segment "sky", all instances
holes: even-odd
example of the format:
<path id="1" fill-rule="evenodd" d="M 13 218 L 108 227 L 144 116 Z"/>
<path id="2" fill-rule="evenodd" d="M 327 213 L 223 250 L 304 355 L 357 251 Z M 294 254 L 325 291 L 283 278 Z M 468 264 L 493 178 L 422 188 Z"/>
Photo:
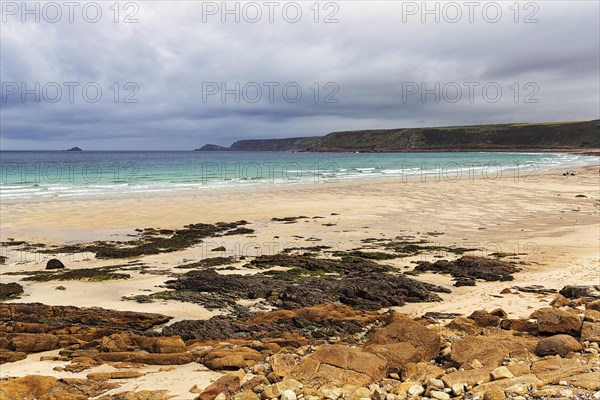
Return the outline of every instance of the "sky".
<path id="1" fill-rule="evenodd" d="M 24 2 L 2 0 L 0 34 L 0 150 L 56 150 L 78 146 L 86 150 L 190 150 L 209 143 L 227 146 L 239 139 L 315 136 L 343 130 L 464 125 L 494 123 L 590 120 L 600 118 L 600 1 L 453 1 L 294 1 L 124 1 Z"/>

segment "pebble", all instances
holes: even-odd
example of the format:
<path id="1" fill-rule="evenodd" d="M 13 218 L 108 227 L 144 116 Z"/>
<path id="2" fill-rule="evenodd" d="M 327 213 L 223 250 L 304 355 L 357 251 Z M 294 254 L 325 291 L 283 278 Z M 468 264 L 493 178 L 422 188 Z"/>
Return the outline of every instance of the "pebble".
<path id="1" fill-rule="evenodd" d="M 444 385 L 443 381 L 438 379 L 432 378 L 430 378 L 427 383 L 427 387 L 430 389 L 444 389 Z"/>
<path id="2" fill-rule="evenodd" d="M 560 386 L 568 386 L 568 382 L 563 380 L 562 379 L 559 383 Z"/>
<path id="3" fill-rule="evenodd" d="M 450 399 L 450 395 L 444 392 L 440 391 L 434 391 L 436 390 L 429 392 L 429 396 L 434 399 L 439 400 L 448 400 Z"/>
<path id="4" fill-rule="evenodd" d="M 510 378 L 514 377 L 514 375 L 509 371 L 507 367 L 502 366 L 493 370 L 491 373 L 493 380 L 496 380 Z"/>
<path id="5" fill-rule="evenodd" d="M 506 394 L 508 394 L 514 396 L 519 396 L 528 393 L 528 389 L 526 386 L 517 384 L 509 387 L 504 390 Z"/>
<path id="6" fill-rule="evenodd" d="M 445 347 L 445 348 L 441 350 L 440 355 L 444 357 L 449 357 L 452 351 L 451 347 Z"/>
<path id="7" fill-rule="evenodd" d="M 462 395 L 464 392 L 464 384 L 454 384 L 451 389 L 452 389 L 453 394 L 456 396 Z"/>
<path id="8" fill-rule="evenodd" d="M 574 396 L 574 394 L 572 390 L 568 389 L 564 389 L 559 392 L 559 394 L 560 396 L 570 398 Z"/>
<path id="9" fill-rule="evenodd" d="M 421 385 L 414 385 L 410 387 L 407 392 L 410 396 L 418 396 L 424 393 L 425 390 L 424 389 Z"/>
<path id="10" fill-rule="evenodd" d="M 600 400 L 600 391 L 596 391 L 598 392 L 595 392 L 593 396 L 595 398 L 593 399 Z"/>
<path id="11" fill-rule="evenodd" d="M 294 391 L 290 390 L 285 390 L 281 395 L 280 400 L 297 400 L 297 397 Z"/>

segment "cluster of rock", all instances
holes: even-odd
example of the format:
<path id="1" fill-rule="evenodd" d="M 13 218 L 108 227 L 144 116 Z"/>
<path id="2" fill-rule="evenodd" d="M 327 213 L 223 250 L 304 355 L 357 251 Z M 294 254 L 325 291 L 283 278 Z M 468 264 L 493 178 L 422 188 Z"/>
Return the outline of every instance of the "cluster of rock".
<path id="1" fill-rule="evenodd" d="M 160 334 L 150 330 L 167 321 L 168 317 L 152 314 L 120 312 L 100 309 L 78 309 L 74 307 L 53 307 L 36 304 L 0 304 L 0 363 L 12 362 L 32 353 L 60 348 L 59 355 L 49 359 L 71 362 L 57 371 L 80 372 L 101 364 L 112 365 L 116 370 L 109 373 L 88 373 L 88 380 L 58 380 L 47 377 L 28 377 L 0 382 L 0 398 L 79 399 L 102 395 L 121 381 L 144 375 L 138 369 L 144 365 L 175 365 L 198 363 L 225 374 L 205 388 L 190 388 L 198 400 L 259 400 L 376 399 L 381 400 L 479 398 L 486 400 L 540 398 L 600 398 L 600 301 L 588 296 L 570 299 L 561 294 L 549 306 L 534 311 L 528 319 L 513 319 L 500 309 L 489 311 L 479 310 L 466 317 L 457 317 L 445 325 L 432 325 L 428 318 L 412 319 L 400 313 L 359 310 L 343 305 L 330 303 L 290 310 L 279 310 L 256 314 L 243 323 L 256 329 L 248 335 L 239 335 L 236 329 L 224 332 L 226 337 L 207 339 L 204 333 L 184 338 L 165 328 Z M 167 399 L 171 396 L 163 391 L 106 395 L 102 399 Z M 269 326 L 278 326 L 274 334 L 268 334 Z M 562 292 L 569 295 L 581 293 L 574 290 Z"/>

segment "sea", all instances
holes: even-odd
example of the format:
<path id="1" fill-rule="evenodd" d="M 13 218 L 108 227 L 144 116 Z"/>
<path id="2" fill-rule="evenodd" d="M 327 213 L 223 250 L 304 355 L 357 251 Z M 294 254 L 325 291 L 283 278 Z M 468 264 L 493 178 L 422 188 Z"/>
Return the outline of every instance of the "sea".
<path id="1" fill-rule="evenodd" d="M 472 180 L 485 180 L 492 181 L 508 177 L 519 181 L 533 180 L 540 171 L 558 167 L 566 170 L 578 166 L 597 163 L 596 157 L 562 153 L 476 152 L 372 153 L 243 152 L 154 151 L 1 151 L 0 200 L 71 198 L 89 196 L 112 196 L 195 191 L 257 187 L 333 183 L 352 180 L 398 179 L 407 181 L 411 179 L 445 181 Z"/>

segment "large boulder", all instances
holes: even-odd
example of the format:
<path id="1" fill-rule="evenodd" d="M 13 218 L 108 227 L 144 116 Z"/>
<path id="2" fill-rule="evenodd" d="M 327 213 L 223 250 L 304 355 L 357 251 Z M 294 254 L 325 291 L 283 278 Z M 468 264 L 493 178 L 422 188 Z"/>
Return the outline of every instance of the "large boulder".
<path id="1" fill-rule="evenodd" d="M 120 311 L 105 309 L 98 307 L 82 308 L 71 306 L 51 306 L 38 303 L 0 303 L 0 321 L 15 322 L 31 322 L 47 324 L 50 320 L 53 325 L 66 324 L 64 325 L 77 324 L 87 325 L 91 327 L 116 328 L 123 328 L 137 330 L 146 330 L 154 326 L 166 323 L 172 318 L 170 317 L 158 314 L 144 313 L 129 311 Z"/>
<path id="2" fill-rule="evenodd" d="M 205 388 L 201 394 L 197 396 L 195 400 L 211 400 L 215 399 L 218 395 L 222 393 L 228 398 L 240 390 L 241 385 L 241 381 L 239 376 L 232 374 L 228 374 L 230 375 L 225 375 L 216 380 L 214 383 Z"/>
<path id="3" fill-rule="evenodd" d="M 533 313 L 530 318 L 537 320 L 538 329 L 540 333 L 560 333 L 571 334 L 579 336 L 582 326 L 582 320 L 575 312 L 547 307 L 538 310 Z"/>
<path id="4" fill-rule="evenodd" d="M 65 267 L 63 263 L 59 260 L 54 258 L 55 259 L 51 259 L 47 262 L 46 267 L 47 270 L 60 269 L 64 269 Z"/>
<path id="5" fill-rule="evenodd" d="M 56 349 L 58 347 L 59 339 L 57 336 L 51 334 L 41 333 L 25 333 L 23 334 L 19 334 L 10 339 L 8 346 L 13 351 L 29 353 L 47 351 Z"/>
<path id="6" fill-rule="evenodd" d="M 538 331 L 537 323 L 532 321 L 528 319 L 505 319 L 501 321 L 500 326 L 502 329 L 532 333 L 537 335 Z"/>
<path id="7" fill-rule="evenodd" d="M 387 364 L 386 360 L 374 354 L 364 351 L 360 349 L 337 345 L 319 347 L 314 353 L 303 359 L 296 373 L 300 381 L 305 382 L 311 386 L 320 387 L 327 385 L 334 386 L 342 386 L 348 384 L 358 386 L 366 386 L 385 377 L 387 370 Z"/>
<path id="8" fill-rule="evenodd" d="M 399 373 L 408 363 L 415 363 L 425 359 L 424 355 L 422 350 L 416 348 L 411 344 L 407 342 L 398 342 L 400 343 L 376 345 L 376 344 L 364 346 L 364 350 L 368 352 L 376 355 L 386 360 L 388 369 Z"/>
<path id="9" fill-rule="evenodd" d="M 0 283 L 0 301 L 14 298 L 18 298 L 24 292 L 23 287 L 19 284 L 15 282 L 9 283 Z"/>
<path id="10" fill-rule="evenodd" d="M 559 293 L 567 298 L 571 299 L 584 298 L 588 301 L 600 300 L 600 285 L 567 285 L 561 289 Z"/>
<path id="11" fill-rule="evenodd" d="M 100 353 L 94 356 L 94 359 L 100 362 L 106 363 L 107 362 L 125 362 L 146 364 L 153 365 L 180 365 L 190 363 L 194 361 L 194 356 L 190 353 L 182 353 L 156 354 L 141 352 L 137 352 L 124 352 Z"/>
<path id="12" fill-rule="evenodd" d="M 571 352 L 581 351 L 582 347 L 580 343 L 570 335 L 558 334 L 541 340 L 538 344 L 535 353 L 539 356 L 559 355 L 563 357 L 567 356 Z"/>
<path id="13" fill-rule="evenodd" d="M 476 359 L 479 360 L 484 367 L 497 367 L 501 365 L 506 358 L 521 358 L 525 359 L 529 358 L 529 353 L 526 346 L 510 337 L 480 336 L 475 337 L 466 337 L 457 341 L 452 344 L 452 351 L 450 357 L 452 361 L 459 365 L 467 364 Z"/>
<path id="14" fill-rule="evenodd" d="M 600 342 L 600 322 L 589 322 L 585 321 L 583 325 L 581 333 L 581 341 Z"/>
<path id="15" fill-rule="evenodd" d="M 441 340 L 438 334 L 419 323 L 401 314 L 394 314 L 392 323 L 380 329 L 371 335 L 367 341 L 366 346 L 379 345 L 394 345 L 403 342 L 410 344 L 418 351 L 421 356 L 421 360 L 428 361 L 439 352 L 441 344 Z"/>
<path id="16" fill-rule="evenodd" d="M 26 358 L 27 354 L 23 352 L 16 352 L 3 349 L 1 350 L 0 351 L 0 364 L 8 363 L 18 361 Z"/>
<path id="17" fill-rule="evenodd" d="M 401 376 L 403 381 L 408 382 L 412 382 L 420 384 L 423 384 L 429 381 L 429 379 L 438 379 L 444 375 L 444 370 L 437 366 L 427 362 L 420 362 L 418 363 L 410 363 L 406 365 L 402 372 Z"/>
<path id="18" fill-rule="evenodd" d="M 239 348 L 225 349 L 215 349 L 208 351 L 206 355 L 202 359 L 203 364 L 210 369 L 217 370 L 237 369 L 251 367 L 259 361 L 264 359 L 266 357 L 256 350 L 246 347 L 237 347 Z"/>
<path id="19" fill-rule="evenodd" d="M 468 318 L 474 321 L 478 326 L 483 327 L 496 327 L 500 324 L 501 318 L 490 313 L 484 310 L 477 310 L 472 313 Z"/>
<path id="20" fill-rule="evenodd" d="M 15 380 L 0 381 L 0 399 L 4 400 L 29 399 L 36 399 L 48 394 L 48 392 L 56 386 L 58 382 L 56 378 L 47 376 L 29 375 L 24 377 L 13 379 Z"/>
<path id="21" fill-rule="evenodd" d="M 586 304 L 586 309 L 600 311 L 600 300 L 596 300 L 592 302 Z"/>

